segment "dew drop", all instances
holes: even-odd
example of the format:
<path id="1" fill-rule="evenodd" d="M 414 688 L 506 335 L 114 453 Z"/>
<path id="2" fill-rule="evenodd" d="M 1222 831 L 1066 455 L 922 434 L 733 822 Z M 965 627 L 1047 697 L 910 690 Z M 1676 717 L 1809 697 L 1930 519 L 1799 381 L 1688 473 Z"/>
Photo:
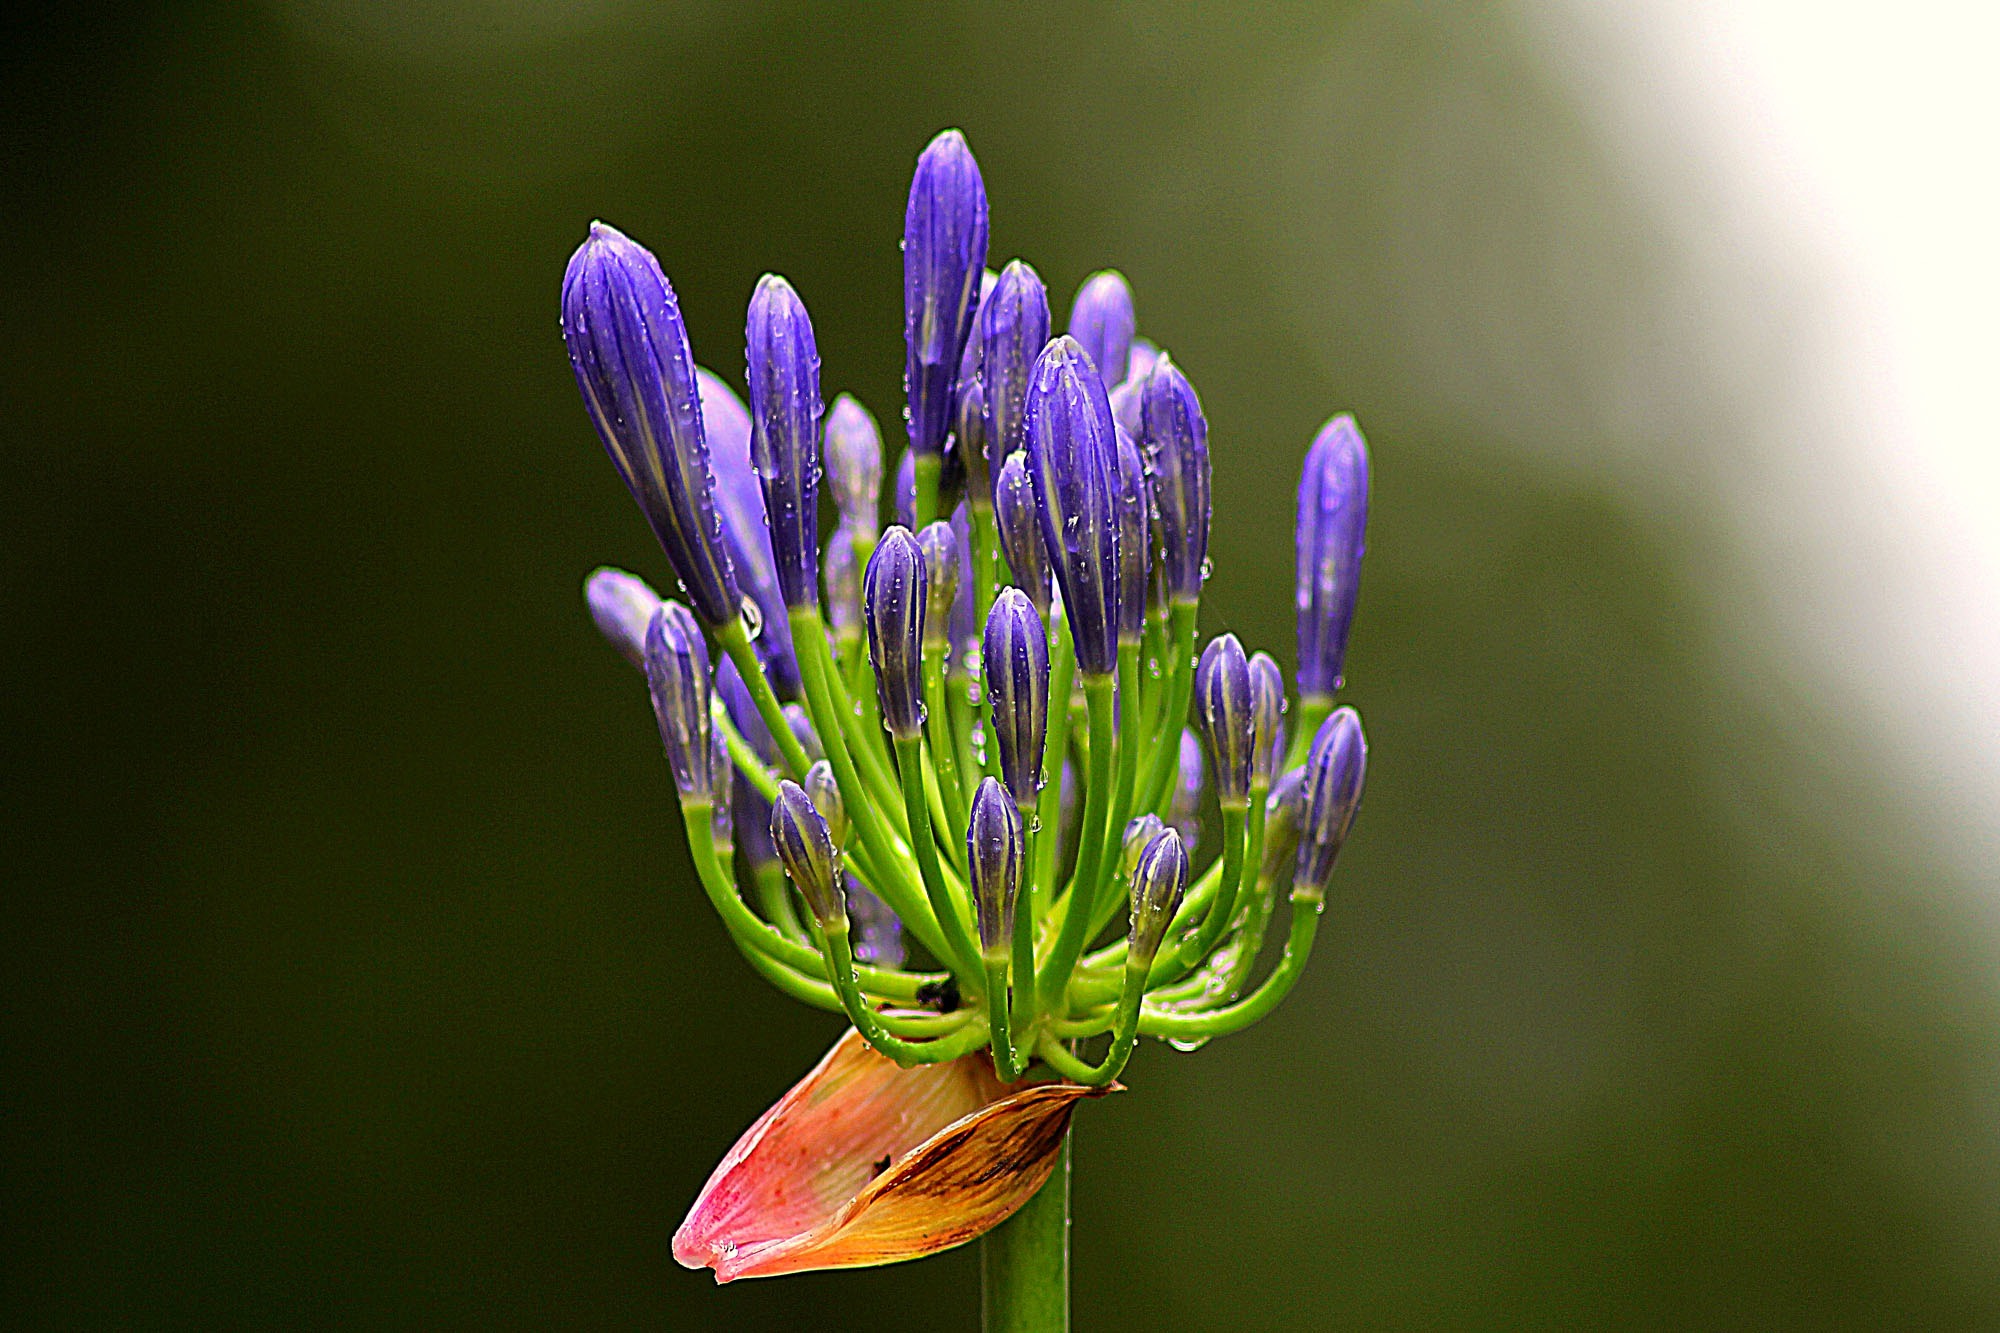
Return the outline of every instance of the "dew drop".
<path id="1" fill-rule="evenodd" d="M 1167 1039 L 1167 1044 L 1174 1050 L 1185 1053 L 1191 1053 L 1197 1051 L 1207 1044 L 1211 1038 L 1205 1036 L 1191 1039 L 1173 1038 Z"/>
<path id="2" fill-rule="evenodd" d="M 746 594 L 742 598 L 741 606 L 747 637 L 753 641 L 759 639 L 763 630 L 763 615 L 755 600 Z"/>
<path id="3" fill-rule="evenodd" d="M 1205 583 L 1209 578 L 1213 571 L 1213 558 L 1204 558 L 1200 568 L 1200 575 L 1201 581 Z"/>

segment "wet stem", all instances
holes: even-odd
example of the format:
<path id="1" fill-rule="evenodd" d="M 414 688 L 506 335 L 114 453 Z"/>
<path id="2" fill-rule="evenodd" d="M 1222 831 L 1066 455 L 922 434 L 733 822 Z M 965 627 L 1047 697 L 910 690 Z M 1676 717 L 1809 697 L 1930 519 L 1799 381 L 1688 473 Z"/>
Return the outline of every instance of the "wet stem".
<path id="1" fill-rule="evenodd" d="M 1045 1185 L 1009 1219 L 981 1239 L 982 1327 L 985 1333 L 1065 1333 L 1069 1328 L 1069 1255 L 1071 1140 L 1066 1131 L 1056 1165 Z"/>

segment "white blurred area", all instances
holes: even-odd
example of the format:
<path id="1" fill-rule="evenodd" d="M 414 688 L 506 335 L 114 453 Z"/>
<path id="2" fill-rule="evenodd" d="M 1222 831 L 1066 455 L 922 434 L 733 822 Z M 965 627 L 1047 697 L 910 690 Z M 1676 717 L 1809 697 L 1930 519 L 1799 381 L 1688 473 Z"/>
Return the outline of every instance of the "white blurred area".
<path id="1" fill-rule="evenodd" d="M 1600 133 L 1703 270 L 1729 288 L 1702 309 L 1723 311 L 1718 337 L 1725 371 L 1785 387 L 1743 441 L 1701 441 L 1695 451 L 1761 571 L 1763 608 L 1783 645 L 1821 674 L 1838 706 L 1864 711 L 1891 742 L 1892 779 L 1938 819 L 1975 877 L 1990 882 L 2000 858 L 2000 403 L 2000 6 L 1915 0 L 1889 6 L 1780 0 L 1559 0 L 1527 9 L 1534 40 Z M 1769 663 L 1774 683 L 1797 663 Z"/>

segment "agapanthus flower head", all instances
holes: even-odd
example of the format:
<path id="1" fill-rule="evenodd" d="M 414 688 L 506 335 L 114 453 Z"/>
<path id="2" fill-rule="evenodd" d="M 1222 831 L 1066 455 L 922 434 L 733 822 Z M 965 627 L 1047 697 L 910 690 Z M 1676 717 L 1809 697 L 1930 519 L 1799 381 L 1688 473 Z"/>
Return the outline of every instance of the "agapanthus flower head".
<path id="1" fill-rule="evenodd" d="M 1207 424 L 1192 386 L 1171 358 L 1162 353 L 1145 382 L 1141 405 L 1144 440 L 1169 594 L 1178 601 L 1191 602 L 1198 598 L 1206 572 L 1211 514 L 1211 472 L 1207 446 Z"/>
<path id="2" fill-rule="evenodd" d="M 1136 645 L 1143 632 L 1149 582 L 1152 526 L 1149 482 L 1140 451 L 1130 435 L 1114 423 L 1116 470 L 1115 509 L 1118 529 L 1119 577 L 1118 635 L 1122 641 Z"/>
<path id="3" fill-rule="evenodd" d="M 1013 576 L 1015 586 L 1025 591 L 1040 613 L 1046 616 L 1050 605 L 1050 567 L 1042 540 L 1026 452 L 1015 452 L 1005 459 L 995 484 L 995 518 L 1002 554 Z"/>
<path id="4" fill-rule="evenodd" d="M 1011 587 L 1002 590 L 990 611 L 984 632 L 982 657 L 993 732 L 1006 789 L 1017 805 L 1026 810 L 1035 800 L 1040 788 L 1047 729 L 1050 665 L 1046 635 L 1040 614 L 1024 591 Z"/>
<path id="5" fill-rule="evenodd" d="M 644 668 L 662 743 L 682 799 L 705 799 L 710 791 L 709 657 L 705 637 L 685 606 L 668 600 L 655 613 L 647 629 Z"/>
<path id="6" fill-rule="evenodd" d="M 1123 275 L 1112 269 L 1091 275 L 1078 290 L 1069 317 L 1067 333 L 1081 343 L 1101 375 L 1107 391 L 1125 380 L 1136 325 L 1132 290 Z"/>
<path id="7" fill-rule="evenodd" d="M 643 669 L 646 631 L 654 614 L 661 606 L 661 598 L 642 578 L 612 567 L 600 567 L 589 576 L 585 584 L 586 601 L 594 623 L 606 640 L 636 667 Z"/>
<path id="8" fill-rule="evenodd" d="M 740 601 L 733 573 L 723 547 L 692 356 L 675 293 L 654 257 L 643 247 L 604 223 L 593 223 L 589 236 L 572 257 L 562 290 L 562 327 L 578 386 L 600 438 L 655 534 L 699 615 L 713 626 L 737 616 Z"/>
<path id="9" fill-rule="evenodd" d="M 1359 715 L 1349 706 L 1333 710 L 1316 733 L 1305 768 L 1305 812 L 1300 834 L 1293 891 L 1295 897 L 1322 898 L 1331 877 L 1335 860 L 1348 835 L 1361 800 L 1365 777 L 1367 746 Z"/>
<path id="10" fill-rule="evenodd" d="M 1043 545 L 1050 558 L 1071 623 L 1078 664 L 1085 674 L 1108 675 L 1115 667 L 1119 603 L 1118 529 L 1115 512 L 1116 446 L 1106 391 L 1089 357 L 1075 339 L 1065 335 L 1051 342 L 1034 364 L 1026 402 L 1025 429 L 1029 467 Z"/>
<path id="11" fill-rule="evenodd" d="M 943 449 L 954 404 L 953 387 L 975 307 L 987 250 L 988 204 L 979 169 L 961 133 L 953 128 L 937 135 L 920 155 L 911 186 L 904 227 L 904 318 L 910 448 L 918 454 L 938 455 Z"/>
<path id="12" fill-rule="evenodd" d="M 935 645 L 946 643 L 954 602 L 960 592 L 961 572 L 961 553 L 959 537 L 950 520 L 940 520 L 927 525 L 916 537 L 923 560 L 927 601 L 924 633 L 926 642 Z"/>
<path id="13" fill-rule="evenodd" d="M 920 735 L 925 714 L 921 675 L 921 646 L 927 611 L 927 585 L 924 557 L 918 543 L 907 528 L 897 525 L 886 530 L 869 562 L 864 579 L 864 612 L 883 725 L 899 740 Z"/>
<path id="14" fill-rule="evenodd" d="M 835 847 L 840 848 L 847 842 L 849 823 L 844 800 L 830 762 L 821 758 L 811 765 L 800 785 L 808 798 L 827 824 L 829 835 Z"/>
<path id="15" fill-rule="evenodd" d="M 1005 956 L 1013 931 L 1017 895 L 1022 877 L 1025 847 L 1022 819 L 1015 803 L 998 780 L 988 776 L 981 781 L 971 802 L 967 842 L 967 866 L 972 890 L 981 949 L 987 957 Z"/>
<path id="16" fill-rule="evenodd" d="M 1298 494 L 1296 603 L 1298 643 L 1298 687 L 1303 697 L 1330 697 L 1342 684 L 1344 659 L 1358 591 L 1360 567 L 1364 551 L 1369 487 L 1369 464 L 1366 444 L 1350 415 L 1335 416 L 1320 430 L 1308 453 Z"/>
<path id="17" fill-rule="evenodd" d="M 883 473 L 883 452 L 879 428 L 873 415 L 852 394 L 842 393 L 834 401 L 825 418 L 823 443 L 826 478 L 841 525 L 861 534 L 865 540 L 871 540 L 879 529 L 879 504 Z"/>
<path id="18" fill-rule="evenodd" d="M 752 458 L 762 490 L 778 579 L 787 607 L 815 606 L 817 597 L 819 434 L 821 410 L 819 358 L 811 321 L 795 289 L 781 276 L 766 274 L 758 283 L 748 307 L 746 338 L 752 426 Z"/>
<path id="19" fill-rule="evenodd" d="M 1139 854 L 1131 877 L 1128 958 L 1149 962 L 1157 953 L 1167 927 L 1184 894 L 1188 873 L 1188 857 L 1178 832 L 1169 827 L 1156 832 Z"/>
<path id="20" fill-rule="evenodd" d="M 777 575 L 763 489 L 752 461 L 751 416 L 737 395 L 722 379 L 706 369 L 697 368 L 697 382 L 725 549 L 738 586 L 752 608 L 753 647 L 773 690 L 782 698 L 797 699 L 803 692 L 786 614 L 787 603 Z"/>
<path id="21" fill-rule="evenodd" d="M 1208 746 L 1218 799 L 1224 808 L 1242 808 L 1248 802 L 1252 768 L 1257 758 L 1255 722 L 1248 660 L 1235 634 L 1224 634 L 1210 641 L 1201 656 L 1194 679 L 1197 710 Z"/>
<path id="22" fill-rule="evenodd" d="M 822 929 L 838 929 L 846 924 L 846 913 L 840 873 L 838 849 L 827 822 L 798 783 L 782 779 L 771 817 L 770 834 L 786 872 Z"/>
<path id="23" fill-rule="evenodd" d="M 1286 742 L 1284 716 L 1286 707 L 1285 688 L 1282 672 L 1274 658 L 1261 651 L 1251 655 L 1248 662 L 1251 693 L 1255 752 L 1251 780 L 1253 786 L 1270 786 L 1278 776 Z"/>
<path id="24" fill-rule="evenodd" d="M 985 443 L 990 470 L 996 478 L 1007 457 L 1025 448 L 1023 418 L 1028 381 L 1034 362 L 1049 340 L 1050 316 L 1045 286 L 1033 268 L 1017 258 L 1006 266 L 979 311 L 977 337 L 984 348 L 982 370 Z"/>

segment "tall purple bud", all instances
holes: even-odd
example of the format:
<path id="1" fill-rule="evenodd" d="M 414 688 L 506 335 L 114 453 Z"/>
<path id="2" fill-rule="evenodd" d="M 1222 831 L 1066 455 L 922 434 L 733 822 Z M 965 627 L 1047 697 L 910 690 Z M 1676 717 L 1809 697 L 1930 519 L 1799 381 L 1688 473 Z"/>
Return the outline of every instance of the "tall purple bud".
<path id="1" fill-rule="evenodd" d="M 1249 666 L 1240 642 L 1234 634 L 1224 634 L 1208 643 L 1196 667 L 1194 687 L 1197 712 L 1211 756 L 1218 799 L 1224 809 L 1244 809 L 1248 802 L 1252 769 L 1256 759 L 1256 735 Z"/>
<path id="2" fill-rule="evenodd" d="M 1157 832 L 1139 854 L 1130 881 L 1131 912 L 1128 939 L 1128 961 L 1148 965 L 1157 954 L 1168 927 L 1184 896 L 1188 875 L 1188 856 L 1179 834 L 1170 827 Z"/>
<path id="3" fill-rule="evenodd" d="M 1040 613 L 1046 616 L 1050 605 L 1050 568 L 1042 542 L 1026 454 L 1017 451 L 1006 458 L 995 485 L 995 516 L 1001 548 L 1017 587 L 1025 591 Z"/>
<path id="4" fill-rule="evenodd" d="M 1351 416 L 1343 414 L 1326 423 L 1308 452 L 1298 494 L 1296 603 L 1298 647 L 1297 685 L 1303 697 L 1330 697 L 1342 684 L 1345 652 L 1357 597 L 1360 567 L 1364 551 L 1369 485 L 1367 447 Z"/>
<path id="5" fill-rule="evenodd" d="M 798 699 L 803 690 L 785 611 L 786 605 L 775 566 L 763 492 L 751 460 L 752 425 L 749 413 L 728 384 L 708 370 L 697 368 L 697 380 L 726 550 L 739 587 L 754 605 L 759 628 L 752 641 L 757 657 L 773 689 L 783 699 Z"/>
<path id="6" fill-rule="evenodd" d="M 799 784 L 783 779 L 771 816 L 770 833 L 783 866 L 822 929 L 835 928 L 847 924 L 837 848 L 827 823 Z"/>
<path id="7" fill-rule="evenodd" d="M 711 790 L 710 718 L 709 707 L 710 672 L 707 645 L 699 625 L 685 607 L 676 602 L 664 602 L 652 619 L 647 630 L 644 668 L 662 743 L 682 800 L 707 799 Z"/>
<path id="8" fill-rule="evenodd" d="M 967 864 L 982 951 L 988 959 L 1005 958 L 1012 935 L 1016 903 L 1026 858 L 1022 816 L 998 780 L 988 776 L 979 784 L 971 804 L 967 840 Z"/>
<path id="9" fill-rule="evenodd" d="M 952 128 L 934 138 L 918 159 L 907 206 L 903 244 L 908 429 L 911 450 L 921 454 L 940 455 L 949 430 L 956 378 L 982 278 L 988 237 L 988 205 L 979 169 L 960 131 Z"/>
<path id="10" fill-rule="evenodd" d="M 1046 636 L 1041 616 L 1025 592 L 1012 587 L 1003 590 L 993 604 L 985 627 L 982 655 L 994 737 L 1007 790 L 1017 805 L 1027 810 L 1037 799 L 1047 733 L 1050 666 Z"/>
<path id="11" fill-rule="evenodd" d="M 781 276 L 765 274 L 752 295 L 745 327 L 752 426 L 752 460 L 762 489 L 778 579 L 788 609 L 812 606 L 817 602 L 819 439 L 821 404 L 818 355 L 810 318 L 795 289 Z"/>
<path id="12" fill-rule="evenodd" d="M 1142 397 L 1144 448 L 1151 478 L 1168 592 L 1173 599 L 1188 604 L 1198 599 L 1205 571 L 1212 508 L 1206 422 L 1194 389 L 1171 358 L 1162 353 L 1146 381 Z"/>
<path id="13" fill-rule="evenodd" d="M 1183 728 L 1180 738 L 1176 779 L 1169 797 L 1167 812 L 1167 822 L 1180 832 L 1187 849 L 1192 853 L 1198 842 L 1201 799 L 1206 786 L 1206 770 L 1201 739 L 1192 728 Z"/>
<path id="14" fill-rule="evenodd" d="M 992 291 L 980 307 L 977 336 L 983 346 L 982 393 L 984 409 L 984 436 L 990 468 L 995 480 L 1008 457 L 1024 448 L 1023 419 L 1028 381 L 1036 358 L 1049 340 L 1050 317 L 1045 286 L 1033 268 L 1017 258 L 1003 269 Z"/>
<path id="15" fill-rule="evenodd" d="M 607 641 L 635 666 L 644 669 L 645 636 L 652 617 L 662 604 L 659 595 L 639 577 L 611 567 L 601 567 L 589 576 L 585 584 L 586 601 L 594 623 Z"/>
<path id="16" fill-rule="evenodd" d="M 1255 737 L 1255 751 L 1251 779 L 1253 787 L 1267 788 L 1277 780 L 1285 746 L 1284 713 L 1286 709 L 1285 687 L 1281 669 L 1270 655 L 1260 651 L 1249 658 L 1249 673 Z"/>
<path id="17" fill-rule="evenodd" d="M 843 393 L 834 400 L 824 423 L 824 447 L 826 475 L 840 523 L 861 535 L 864 540 L 872 540 L 880 528 L 879 503 L 883 474 L 883 451 L 879 429 L 873 415 L 852 395 Z"/>
<path id="18" fill-rule="evenodd" d="M 941 649 L 947 645 L 953 604 L 961 586 L 961 553 L 958 535 L 949 520 L 940 520 L 927 525 L 917 536 L 917 544 L 922 555 L 926 586 L 926 609 L 923 638 L 926 649 Z"/>
<path id="19" fill-rule="evenodd" d="M 563 283 L 561 324 L 577 383 L 598 433 L 700 615 L 711 627 L 728 623 L 740 614 L 737 584 L 724 550 L 692 356 L 675 294 L 652 254 L 605 223 L 593 223 L 588 238 L 572 257 Z"/>
<path id="20" fill-rule="evenodd" d="M 985 402 L 982 376 L 976 373 L 960 378 L 954 418 L 953 450 L 965 475 L 966 494 L 983 505 L 990 504 L 991 484 L 984 420 Z M 967 341 L 968 354 L 979 346 L 975 336 Z"/>
<path id="21" fill-rule="evenodd" d="M 1025 435 L 1040 531 L 1061 589 L 1072 628 L 1078 664 L 1085 675 L 1106 675 L 1114 670 L 1120 605 L 1118 535 L 1115 510 L 1116 444 L 1106 391 L 1089 356 L 1073 337 L 1064 336 L 1049 343 L 1033 367 L 1025 410 Z"/>
<path id="22" fill-rule="evenodd" d="M 1123 275 L 1112 269 L 1093 274 L 1080 288 L 1073 302 L 1067 332 L 1083 346 L 1101 375 L 1107 390 L 1125 381 L 1136 324 L 1132 291 Z"/>
<path id="23" fill-rule="evenodd" d="M 1150 491 L 1144 463 L 1137 445 L 1124 430 L 1114 425 L 1116 444 L 1116 512 L 1118 529 L 1119 579 L 1118 634 L 1121 642 L 1137 645 L 1143 631 L 1149 582 L 1151 543 Z"/>
<path id="24" fill-rule="evenodd" d="M 1336 858 L 1349 833 L 1361 799 L 1364 784 L 1367 746 L 1359 716 L 1352 708 L 1343 706 L 1329 715 L 1316 734 L 1305 768 L 1305 811 L 1300 831 L 1293 896 L 1321 902 L 1332 873 Z"/>
<path id="25" fill-rule="evenodd" d="M 864 612 L 884 727 L 900 740 L 919 736 L 925 717 L 921 677 L 921 643 L 925 625 L 927 592 L 923 555 L 916 539 L 901 525 L 886 530 L 867 566 L 864 583 Z"/>

